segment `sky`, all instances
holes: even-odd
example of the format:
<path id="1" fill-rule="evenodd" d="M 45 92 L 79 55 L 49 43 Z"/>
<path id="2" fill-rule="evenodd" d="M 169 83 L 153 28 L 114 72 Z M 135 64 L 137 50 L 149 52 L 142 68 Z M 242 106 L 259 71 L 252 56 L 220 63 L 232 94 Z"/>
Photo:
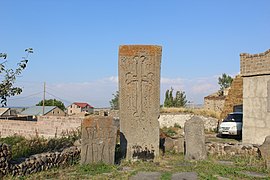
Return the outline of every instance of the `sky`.
<path id="1" fill-rule="evenodd" d="M 162 46 L 161 80 L 161 104 L 163 104 L 165 91 L 171 88 L 185 92 L 188 100 L 195 104 L 202 104 L 205 96 L 215 92 L 219 89 L 218 78 L 223 72 L 233 77 L 240 73 L 240 53 L 247 53 L 254 54 L 264 52 L 270 48 L 270 10 L 270 0 L 264 0 L 257 1 L 251 0 L 172 0 L 168 1 L 156 0 L 138 0 L 134 1 L 120 0 L 48 0 L 44 1 L 28 0 L 1 0 L 0 23 L 0 51 L 8 54 L 6 66 L 14 68 L 25 54 L 24 50 L 30 47 L 34 49 L 34 53 L 29 56 L 29 63 L 22 75 L 18 77 L 16 85 L 23 88 L 22 94 L 8 99 L 8 106 L 32 106 L 39 102 L 43 97 L 44 82 L 46 82 L 46 99 L 56 98 L 68 105 L 74 102 L 86 102 L 95 107 L 110 107 L 109 101 L 113 98 L 113 94 L 118 90 L 118 50 L 120 45 L 138 44 L 157 45 Z M 4 79 L 0 75 L 0 80 Z"/>

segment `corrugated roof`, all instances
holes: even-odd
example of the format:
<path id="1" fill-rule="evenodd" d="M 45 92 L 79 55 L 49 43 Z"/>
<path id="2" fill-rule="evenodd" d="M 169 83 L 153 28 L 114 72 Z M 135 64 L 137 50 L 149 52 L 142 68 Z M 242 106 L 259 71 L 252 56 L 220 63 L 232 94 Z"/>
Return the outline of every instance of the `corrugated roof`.
<path id="1" fill-rule="evenodd" d="M 32 106 L 34 107 L 30 107 L 20 113 L 23 115 L 43 115 L 43 106 Z M 44 113 L 45 115 L 57 107 L 55 106 L 45 106 L 44 109 Z"/>
<path id="2" fill-rule="evenodd" d="M 0 108 L 0 116 L 4 114 L 5 112 L 9 110 L 9 108 Z"/>

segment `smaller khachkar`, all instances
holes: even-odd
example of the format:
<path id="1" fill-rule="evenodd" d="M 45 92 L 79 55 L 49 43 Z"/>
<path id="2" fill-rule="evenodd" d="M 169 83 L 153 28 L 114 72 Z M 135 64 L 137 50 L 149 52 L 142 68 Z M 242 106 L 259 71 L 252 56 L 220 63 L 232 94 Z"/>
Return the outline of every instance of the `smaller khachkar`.
<path id="1" fill-rule="evenodd" d="M 81 158 L 81 164 L 88 164 L 102 162 L 109 164 L 114 164 L 115 151 L 117 131 L 117 126 L 116 122 L 112 117 L 104 116 L 92 116 L 85 118 L 82 123 L 82 135 Z"/>
<path id="2" fill-rule="evenodd" d="M 121 150 L 124 156 L 128 159 L 136 159 L 151 160 L 159 155 L 159 125 L 158 120 L 160 104 L 160 72 L 161 54 L 162 50 L 161 46 L 145 45 L 125 45 L 119 47 L 119 92 L 120 90 L 119 98 L 120 112 Z"/>

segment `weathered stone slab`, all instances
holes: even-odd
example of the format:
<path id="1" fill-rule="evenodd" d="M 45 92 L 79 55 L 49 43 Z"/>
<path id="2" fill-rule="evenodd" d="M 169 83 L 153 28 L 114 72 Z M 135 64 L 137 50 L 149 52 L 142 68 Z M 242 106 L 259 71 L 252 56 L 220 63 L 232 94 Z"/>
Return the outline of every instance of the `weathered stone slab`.
<path id="1" fill-rule="evenodd" d="M 191 120 L 186 121 L 184 129 L 185 135 L 185 159 L 190 160 L 201 160 L 206 159 L 207 155 L 205 143 L 204 125 L 203 120 L 196 116 L 195 116 L 190 119 Z"/>
<path id="2" fill-rule="evenodd" d="M 171 179 L 174 180 L 194 180 L 198 179 L 198 176 L 196 172 L 180 172 L 182 173 L 177 173 L 173 174 Z"/>
<path id="3" fill-rule="evenodd" d="M 121 150 L 126 159 L 141 159 L 146 160 L 153 159 L 159 155 L 159 122 L 158 122 L 160 103 L 160 74 L 161 52 L 161 46 L 141 45 L 125 45 L 119 47 L 119 98 L 120 112 Z"/>
<path id="4" fill-rule="evenodd" d="M 115 148 L 116 144 L 117 130 L 117 121 L 115 121 L 112 117 L 104 116 L 91 116 L 86 118 L 85 118 L 82 123 L 82 134 L 81 157 L 81 164 L 88 164 L 102 162 L 109 164 L 114 164 Z"/>
<path id="5" fill-rule="evenodd" d="M 138 172 L 138 173 L 130 178 L 130 180 L 160 180 L 161 174 L 160 172 Z"/>
<path id="6" fill-rule="evenodd" d="M 260 146 L 259 147 L 259 151 L 262 157 L 265 161 L 267 168 L 270 169 L 270 136 L 267 136 L 265 139 L 264 143 Z"/>
<path id="7" fill-rule="evenodd" d="M 267 174 L 263 173 L 254 172 L 250 171 L 240 171 L 239 173 L 241 174 L 255 178 L 269 178 L 269 176 Z"/>

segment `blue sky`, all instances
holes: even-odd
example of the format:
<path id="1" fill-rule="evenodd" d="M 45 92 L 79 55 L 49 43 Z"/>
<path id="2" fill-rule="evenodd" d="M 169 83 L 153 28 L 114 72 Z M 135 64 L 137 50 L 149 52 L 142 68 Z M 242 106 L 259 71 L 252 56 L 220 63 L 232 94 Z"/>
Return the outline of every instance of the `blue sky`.
<path id="1" fill-rule="evenodd" d="M 270 48 L 270 14 L 269 10 L 270 1 L 266 0 L 255 1 L 251 0 L 226 0 L 221 1 L 213 0 L 175 0 L 165 1 L 158 0 L 136 1 L 118 0 L 114 1 L 106 0 L 91 1 L 83 0 L 49 0 L 43 1 L 27 0 L 23 1 L 17 0 L 2 0 L 0 15 L 1 19 L 0 32 L 0 52 L 8 53 L 8 66 L 13 68 L 24 54 L 24 49 L 31 47 L 35 50 L 31 56 L 29 64 L 22 77 L 18 77 L 17 84 L 23 88 L 23 94 L 9 99 L 8 106 L 30 106 L 42 99 L 43 82 L 46 82 L 47 90 L 46 98 L 52 98 L 56 97 L 61 100 L 67 105 L 75 101 L 87 102 L 96 107 L 103 107 L 108 106 L 113 93 L 118 89 L 118 45 L 133 44 L 148 44 L 159 45 L 163 47 L 161 74 L 161 105 L 163 102 L 165 90 L 172 87 L 176 90 L 181 90 L 186 92 L 188 100 L 198 103 L 203 103 L 203 97 L 218 90 L 217 77 L 224 73 L 234 76 L 240 72 L 240 61 L 239 54 L 245 52 L 253 54 L 263 52 Z"/>

